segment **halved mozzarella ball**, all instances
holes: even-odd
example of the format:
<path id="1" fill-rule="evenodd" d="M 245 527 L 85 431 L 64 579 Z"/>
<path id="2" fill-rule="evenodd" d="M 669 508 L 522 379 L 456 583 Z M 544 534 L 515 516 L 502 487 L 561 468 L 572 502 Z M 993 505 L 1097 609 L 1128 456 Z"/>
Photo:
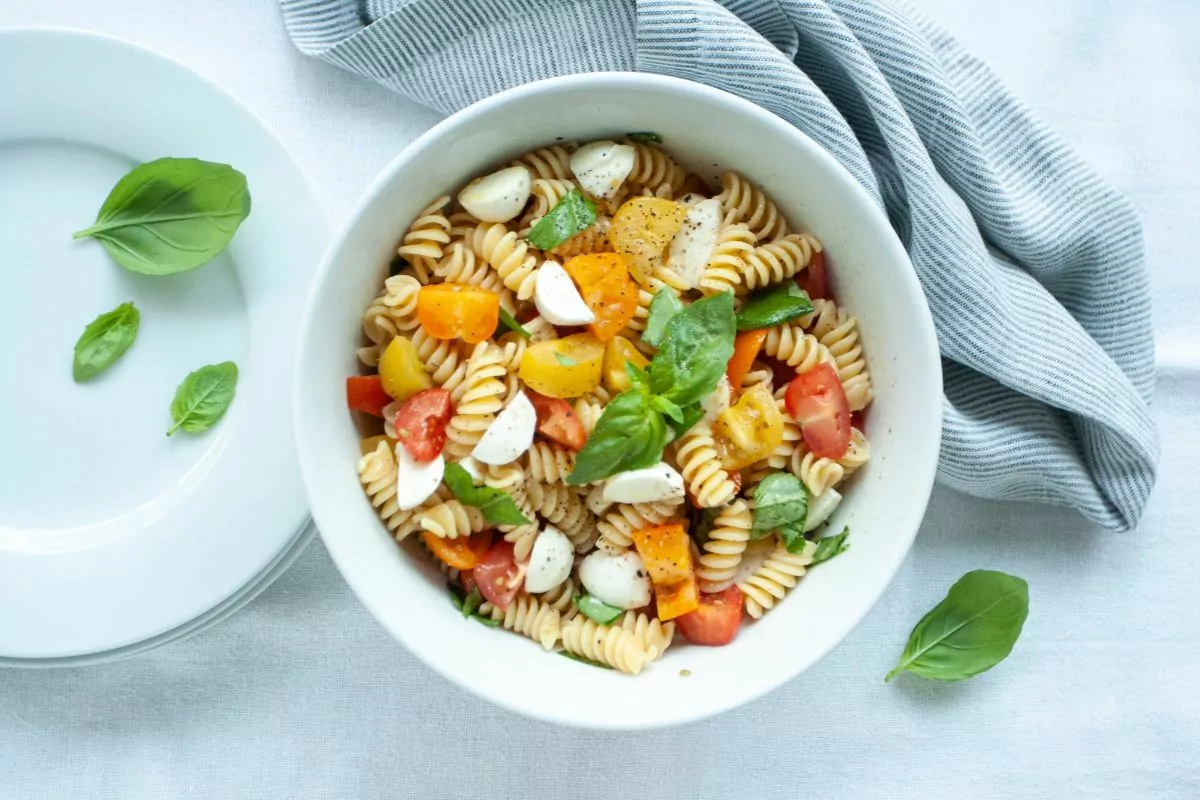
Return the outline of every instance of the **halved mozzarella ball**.
<path id="1" fill-rule="evenodd" d="M 625 609 L 639 608 L 649 604 L 651 597 L 651 585 L 643 561 L 636 552 L 628 551 L 618 555 L 601 550 L 597 550 L 582 560 L 579 566 L 579 578 L 588 593 L 607 604 Z"/>
<path id="2" fill-rule="evenodd" d="M 403 444 L 397 444 L 395 450 L 398 472 L 396 501 L 400 509 L 409 510 L 417 507 L 435 492 L 443 479 L 444 471 L 444 457 L 440 454 L 430 461 L 422 463 L 415 460 Z"/>
<path id="3" fill-rule="evenodd" d="M 560 264 L 548 260 L 538 269 L 534 298 L 535 304 L 541 316 L 553 325 L 566 326 L 577 326 L 590 324 L 596 320 L 594 312 L 590 309 L 580 294 L 570 276 Z"/>
<path id="4" fill-rule="evenodd" d="M 509 403 L 495 418 L 473 450 L 471 456 L 484 464 L 500 465 L 509 463 L 528 450 L 532 442 L 537 420 L 535 409 L 524 392 L 517 392 Z"/>
<path id="5" fill-rule="evenodd" d="M 668 249 L 667 266 L 693 289 L 698 285 L 704 270 L 714 250 L 721 221 L 721 202 L 713 198 L 701 201 L 690 207 L 681 226 L 672 239 Z"/>
<path id="6" fill-rule="evenodd" d="M 530 593 L 539 593 L 549 591 L 560 585 L 569 577 L 574 561 L 574 548 L 568 537 L 556 528 L 547 525 L 538 535 L 531 551 L 525 578 L 525 590 Z"/>
<path id="7" fill-rule="evenodd" d="M 530 197 L 532 180 L 529 170 L 523 166 L 512 166 L 473 180 L 459 193 L 458 200 L 464 209 L 480 220 L 486 222 L 507 222 L 519 215 Z"/>
<path id="8" fill-rule="evenodd" d="M 610 477 L 605 484 L 603 498 L 608 501 L 618 503 L 647 503 L 681 498 L 685 496 L 684 482 L 680 473 L 663 461 L 651 467 L 623 472 Z"/>
<path id="9" fill-rule="evenodd" d="M 804 530 L 806 532 L 812 531 L 825 522 L 842 501 L 842 495 L 832 488 L 828 488 L 823 492 L 810 500 Z"/>
<path id="10" fill-rule="evenodd" d="M 633 169 L 636 158 L 636 151 L 634 147 L 609 141 L 595 141 L 581 147 L 570 156 L 569 165 L 582 188 L 595 197 L 610 198 L 614 196 Z"/>

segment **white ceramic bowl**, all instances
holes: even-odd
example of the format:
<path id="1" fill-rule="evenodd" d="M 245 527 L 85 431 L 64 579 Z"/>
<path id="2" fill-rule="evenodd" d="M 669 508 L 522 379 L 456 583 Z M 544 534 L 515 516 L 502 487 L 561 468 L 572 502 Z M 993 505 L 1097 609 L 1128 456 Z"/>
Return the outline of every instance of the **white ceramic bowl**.
<path id="1" fill-rule="evenodd" d="M 880 209 L 835 160 L 806 136 L 765 110 L 718 90 L 682 80 L 644 74 L 608 73 L 561 77 L 508 90 L 451 116 L 406 148 L 375 181 L 329 251 L 314 285 L 302 322 L 295 386 L 295 421 L 301 465 L 313 514 L 329 551 L 349 584 L 374 616 L 402 643 L 435 669 L 478 695 L 525 715 L 583 727 L 630 729 L 669 725 L 703 718 L 744 704 L 805 671 L 847 635 L 882 594 L 911 546 L 930 495 L 940 437 L 941 373 L 936 339 L 925 299 L 907 256 Z M 355 372 L 361 313 L 374 295 L 407 225 L 430 199 L 463 185 L 469 178 L 529 149 L 562 139 L 583 140 L 620 135 L 628 131 L 658 131 L 673 154 L 709 179 L 726 169 L 736 169 L 764 187 L 792 221 L 824 242 L 839 301 L 857 314 L 877 394 L 867 421 L 873 456 L 834 517 L 833 526 L 851 525 L 850 551 L 810 573 L 785 601 L 723 649 L 679 646 L 636 678 L 548 654 L 532 642 L 464 620 L 451 606 L 438 570 L 395 545 L 364 496 L 356 476 L 359 434 L 345 406 L 344 379 Z"/>

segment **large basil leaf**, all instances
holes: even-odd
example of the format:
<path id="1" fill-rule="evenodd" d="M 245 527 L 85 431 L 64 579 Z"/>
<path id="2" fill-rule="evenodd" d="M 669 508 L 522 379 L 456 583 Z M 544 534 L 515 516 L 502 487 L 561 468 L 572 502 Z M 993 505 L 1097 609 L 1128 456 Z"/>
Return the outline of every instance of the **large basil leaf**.
<path id="1" fill-rule="evenodd" d="M 656 293 L 650 304 L 646 324 L 641 336 L 643 341 L 655 347 L 659 346 L 666 331 L 667 324 L 674 315 L 683 309 L 684 305 L 675 292 L 668 287 L 664 287 Z"/>
<path id="2" fill-rule="evenodd" d="M 582 195 L 578 189 L 572 189 L 547 213 L 533 226 L 527 237 L 528 243 L 541 250 L 550 250 L 586 229 L 595 223 L 597 217 L 595 203 Z"/>
<path id="3" fill-rule="evenodd" d="M 947 682 L 963 680 L 990 669 L 1009 655 L 1021 632 L 1028 613 L 1028 583 L 1023 579 L 997 571 L 977 570 L 967 573 L 951 587 L 946 597 L 920 620 L 911 633 L 899 664 L 884 679 L 889 681 L 904 670 L 925 678 Z"/>
<path id="4" fill-rule="evenodd" d="M 91 237 L 99 240 L 119 265 L 132 271 L 152 275 L 166 275 L 186 271 L 208 262 L 226 247 L 252 208 L 245 175 L 228 165 L 187 158 L 164 158 L 138 165 L 118 182 L 103 204 L 93 225 L 74 234 L 74 238 Z"/>
<path id="5" fill-rule="evenodd" d="M 501 490 L 485 486 L 477 487 L 468 471 L 459 464 L 451 462 L 445 465 L 444 478 L 446 484 L 460 502 L 480 509 L 486 521 L 494 525 L 525 525 L 530 523 L 510 496 Z"/>
<path id="6" fill-rule="evenodd" d="M 190 373 L 178 387 L 170 407 L 174 423 L 166 434 L 171 435 L 180 428 L 189 432 L 204 431 L 220 420 L 232 402 L 238 377 L 238 367 L 232 362 L 224 362 L 217 364 L 204 366 Z"/>
<path id="7" fill-rule="evenodd" d="M 643 391 L 632 390 L 620 394 L 607 405 L 585 445 L 576 458 L 575 466 L 566 483 L 576 485 L 590 483 L 610 476 L 619 472 L 651 466 L 659 462 L 666 442 L 666 426 L 660 413 L 651 407 L 650 395 Z"/>
<path id="8" fill-rule="evenodd" d="M 695 302 L 673 315 L 669 320 L 659 351 L 651 362 L 650 371 L 652 391 L 683 407 L 700 401 L 714 391 L 733 353 L 736 326 L 732 293 L 725 292 Z"/>
<path id="9" fill-rule="evenodd" d="M 86 327 L 74 348 L 73 378 L 76 383 L 88 380 L 102 372 L 118 360 L 132 345 L 138 333 L 141 315 L 133 302 L 127 302 L 109 312 L 102 314 Z"/>
<path id="10" fill-rule="evenodd" d="M 805 547 L 806 543 L 803 533 L 807 512 L 808 498 L 806 490 L 800 480 L 792 473 L 778 472 L 766 476 L 754 489 L 754 515 L 750 534 L 751 538 L 758 538 L 777 530 L 784 540 L 789 552 L 798 553 Z"/>
<path id="11" fill-rule="evenodd" d="M 814 308 L 807 294 L 794 283 L 789 282 L 784 285 L 767 289 L 751 295 L 736 316 L 736 329 L 741 331 L 765 328 L 781 324 L 812 313 Z"/>

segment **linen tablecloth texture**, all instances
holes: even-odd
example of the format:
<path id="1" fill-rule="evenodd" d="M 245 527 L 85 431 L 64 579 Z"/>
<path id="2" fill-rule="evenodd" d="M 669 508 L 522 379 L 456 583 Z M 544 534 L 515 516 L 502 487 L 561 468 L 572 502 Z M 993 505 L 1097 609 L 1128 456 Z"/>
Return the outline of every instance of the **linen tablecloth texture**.
<path id="1" fill-rule="evenodd" d="M 363 75 L 445 114 L 504 89 L 554 75 L 605 70 L 642 70 L 700 81 L 753 101 L 793 124 L 831 152 L 885 209 L 908 252 L 928 297 L 943 357 L 945 401 L 939 480 L 953 487 L 983 497 L 1069 504 L 1108 529 L 1134 528 L 1155 480 L 1159 444 L 1148 406 L 1154 379 L 1153 333 L 1140 225 L 1126 200 L 1106 185 L 947 33 L 912 9 L 884 0 L 340 0 L 280 0 L 289 34 L 301 51 Z"/>

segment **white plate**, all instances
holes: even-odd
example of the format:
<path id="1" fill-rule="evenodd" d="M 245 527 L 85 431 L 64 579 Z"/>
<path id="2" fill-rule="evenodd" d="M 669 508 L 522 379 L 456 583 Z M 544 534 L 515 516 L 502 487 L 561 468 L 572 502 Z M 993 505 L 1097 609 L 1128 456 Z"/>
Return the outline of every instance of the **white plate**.
<path id="1" fill-rule="evenodd" d="M 159 637 L 220 609 L 264 574 L 296 540 L 307 514 L 292 442 L 289 394 L 298 311 L 329 234 L 329 221 L 301 167 L 257 118 L 219 88 L 167 58 L 107 37 L 68 31 L 0 30 L 0 237 L 6 250 L 0 277 L 0 338 L 6 349 L 0 364 L 0 659 L 58 659 L 112 651 Z M 136 163 L 164 156 L 189 156 L 232 164 L 247 175 L 254 208 L 225 254 L 195 271 L 165 278 L 136 275 L 120 269 L 94 240 L 72 241 L 71 232 L 88 225 L 115 182 Z M 196 366 L 234 359 L 241 371 L 235 400 L 224 419 L 206 434 L 166 436 L 169 403 L 179 381 Z M 88 321 L 130 299 L 143 314 L 137 342 L 113 368 L 85 385 L 72 383 L 72 346 Z"/>

